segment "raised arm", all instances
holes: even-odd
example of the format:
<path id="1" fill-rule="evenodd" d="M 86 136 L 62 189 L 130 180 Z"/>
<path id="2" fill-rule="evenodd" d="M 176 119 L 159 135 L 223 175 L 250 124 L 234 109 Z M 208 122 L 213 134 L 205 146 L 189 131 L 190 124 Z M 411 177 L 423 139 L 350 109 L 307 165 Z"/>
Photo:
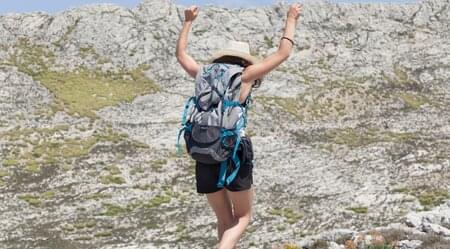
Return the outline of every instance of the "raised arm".
<path id="1" fill-rule="evenodd" d="M 293 44 L 288 39 L 294 41 L 295 27 L 302 7 L 298 4 L 294 4 L 290 6 L 287 15 L 283 37 L 289 38 L 287 39 L 281 39 L 279 47 L 277 51 L 271 54 L 265 58 L 260 62 L 249 66 L 243 71 L 242 76 L 242 82 L 246 83 L 250 83 L 256 80 L 261 78 L 279 65 L 288 58 L 292 50 Z"/>
<path id="2" fill-rule="evenodd" d="M 178 61 L 186 72 L 191 76 L 195 78 L 199 69 L 199 65 L 186 51 L 188 40 L 188 35 L 193 22 L 198 15 L 199 11 L 198 7 L 192 6 L 185 10 L 185 20 L 177 43 L 176 52 L 177 61 Z"/>

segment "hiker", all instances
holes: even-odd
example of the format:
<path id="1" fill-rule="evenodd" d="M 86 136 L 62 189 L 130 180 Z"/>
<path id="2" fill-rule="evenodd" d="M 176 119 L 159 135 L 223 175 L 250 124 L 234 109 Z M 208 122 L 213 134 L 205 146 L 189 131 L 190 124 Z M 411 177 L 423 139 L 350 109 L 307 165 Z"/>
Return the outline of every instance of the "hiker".
<path id="1" fill-rule="evenodd" d="M 193 22 L 199 14 L 198 6 L 192 6 L 185 10 L 185 20 L 177 44 L 176 52 L 177 60 L 188 74 L 198 81 L 206 73 L 223 72 L 218 76 L 228 75 L 227 80 L 234 81 L 228 84 L 237 84 L 241 88 L 238 97 L 239 103 L 228 99 L 228 103 L 224 108 L 231 106 L 246 107 L 252 88 L 258 86 L 265 75 L 278 66 L 289 57 L 294 45 L 294 36 L 295 28 L 301 9 L 300 4 L 293 4 L 289 7 L 283 33 L 281 37 L 278 50 L 261 60 L 251 55 L 248 43 L 237 41 L 229 41 L 225 48 L 215 53 L 210 60 L 211 64 L 206 68 L 196 62 L 186 51 L 188 40 L 188 34 Z M 225 174 L 230 174 L 229 167 L 225 173 L 221 172 L 221 164 L 206 164 L 196 160 L 196 184 L 198 193 L 206 194 L 207 199 L 217 218 L 219 249 L 235 248 L 240 238 L 251 220 L 252 204 L 254 196 L 252 185 L 253 151 L 250 139 L 243 132 L 236 141 L 240 141 L 237 162 L 230 163 L 227 167 L 241 163 L 235 176 L 228 182 L 230 176 L 226 176 L 226 182 L 224 182 Z M 232 70 L 241 70 L 237 77 L 231 77 L 231 73 L 222 71 L 228 68 Z M 213 89 L 220 97 L 219 101 L 226 101 L 217 89 L 213 88 L 209 94 L 214 95 Z M 186 110 L 183 120 L 185 135 L 187 130 L 186 120 Z M 218 75 L 213 76 L 204 79 L 217 79 Z M 222 182 L 216 183 L 223 173 Z M 199 108 L 200 104 L 196 103 L 195 108 Z M 190 108 L 188 103 L 186 109 Z"/>

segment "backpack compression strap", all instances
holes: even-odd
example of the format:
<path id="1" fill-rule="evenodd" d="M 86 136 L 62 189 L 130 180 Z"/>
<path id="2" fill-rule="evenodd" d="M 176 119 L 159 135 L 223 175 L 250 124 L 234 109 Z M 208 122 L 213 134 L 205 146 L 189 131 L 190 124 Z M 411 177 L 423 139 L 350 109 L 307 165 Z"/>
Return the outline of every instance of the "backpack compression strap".
<path id="1" fill-rule="evenodd" d="M 185 130 L 189 130 L 191 129 L 191 125 L 187 125 L 187 117 L 188 111 L 191 105 L 191 103 L 194 103 L 196 105 L 197 100 L 195 96 L 193 96 L 189 98 L 186 103 L 185 106 L 182 117 L 182 124 L 181 122 L 182 127 L 178 132 L 176 148 L 177 146 L 177 154 L 180 155 L 181 155 L 181 151 L 180 140 L 181 135 Z"/>
<path id="2" fill-rule="evenodd" d="M 222 134 L 222 137 L 231 136 L 236 136 L 236 141 L 234 146 L 233 153 L 231 159 L 234 164 L 234 168 L 230 175 L 226 177 L 227 168 L 229 159 L 221 162 L 218 182 L 217 183 L 217 187 L 221 188 L 225 185 L 228 185 L 235 179 L 240 168 L 240 160 L 237 154 L 237 151 L 240 144 L 241 139 L 240 134 L 241 130 L 245 127 L 246 123 L 246 112 L 243 112 L 243 115 L 236 124 L 236 128 L 233 130 L 224 131 Z M 228 104 L 230 106 L 239 106 L 243 108 L 239 102 L 233 102 L 229 101 Z M 224 102 L 224 106 L 225 104 L 227 102 Z"/>

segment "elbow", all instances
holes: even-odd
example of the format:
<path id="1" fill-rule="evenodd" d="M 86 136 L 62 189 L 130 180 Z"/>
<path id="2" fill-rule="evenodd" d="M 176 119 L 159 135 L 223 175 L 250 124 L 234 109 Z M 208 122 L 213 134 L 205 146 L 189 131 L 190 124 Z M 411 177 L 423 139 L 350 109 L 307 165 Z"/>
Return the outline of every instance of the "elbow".
<path id="1" fill-rule="evenodd" d="M 290 55 L 290 51 L 285 49 L 281 49 L 278 51 L 279 57 L 280 57 L 282 61 L 284 61 L 288 59 Z"/>
<path id="2" fill-rule="evenodd" d="M 177 45 L 175 54 L 178 61 L 179 63 L 180 61 L 181 60 L 182 60 L 185 54 L 185 53 L 184 49 L 183 49 L 178 46 Z"/>
<path id="3" fill-rule="evenodd" d="M 183 61 L 184 55 L 183 53 L 177 50 L 176 53 L 176 57 L 178 62 L 181 63 Z"/>

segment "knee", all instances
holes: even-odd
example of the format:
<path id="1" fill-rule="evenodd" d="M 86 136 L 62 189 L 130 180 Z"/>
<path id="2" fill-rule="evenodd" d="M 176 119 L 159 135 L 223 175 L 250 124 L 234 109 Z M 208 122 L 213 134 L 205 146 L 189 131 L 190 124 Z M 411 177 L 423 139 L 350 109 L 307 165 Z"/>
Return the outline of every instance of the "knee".
<path id="1" fill-rule="evenodd" d="M 232 217 L 228 217 L 230 218 L 224 218 L 218 219 L 218 224 L 219 228 L 223 228 L 225 230 L 234 225 L 235 221 Z"/>
<path id="2" fill-rule="evenodd" d="M 248 226 L 250 223 L 252 219 L 252 215 L 251 212 L 249 212 L 247 213 L 235 215 L 235 222 L 237 222 L 246 225 L 244 226 Z"/>

